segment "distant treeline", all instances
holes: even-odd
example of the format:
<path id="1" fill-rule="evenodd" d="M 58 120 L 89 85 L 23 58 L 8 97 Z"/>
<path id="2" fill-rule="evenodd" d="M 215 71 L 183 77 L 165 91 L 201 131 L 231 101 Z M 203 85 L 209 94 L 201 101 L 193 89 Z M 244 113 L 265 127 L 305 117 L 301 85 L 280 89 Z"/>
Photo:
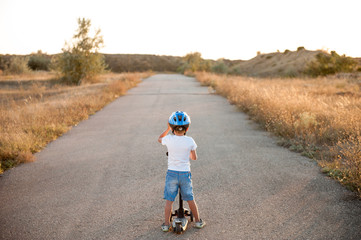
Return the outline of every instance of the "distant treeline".
<path id="1" fill-rule="evenodd" d="M 331 53 L 321 52 L 311 57 L 305 54 L 311 52 L 300 48 L 295 53 L 287 50 L 283 53 L 260 54 L 254 58 L 248 61 L 223 59 L 211 60 L 203 59 L 199 52 L 190 53 L 183 57 L 140 54 L 103 54 L 104 60 L 107 66 L 107 70 L 118 73 L 125 72 L 143 72 L 147 71 L 162 72 L 177 72 L 182 73 L 190 71 L 194 72 L 198 71 L 202 71 L 234 75 L 260 76 L 259 71 L 268 71 L 264 77 L 271 76 L 285 76 L 280 70 L 286 70 L 291 67 L 301 68 L 286 76 L 293 77 L 305 75 L 316 77 L 328 75 L 343 72 L 361 72 L 361 58 L 351 58 L 344 55 L 340 55 L 333 51 Z M 36 71 L 40 70 L 47 71 L 52 70 L 52 60 L 56 55 L 51 55 L 39 52 L 28 55 L 0 55 L 0 74 L 21 74 L 31 70 Z M 291 56 L 302 57 L 307 64 L 298 66 L 296 59 L 290 59 Z"/>
<path id="2" fill-rule="evenodd" d="M 166 72 L 176 72 L 178 69 L 184 62 L 183 57 L 169 56 L 164 56 L 140 54 L 104 54 L 104 60 L 107 65 L 107 69 L 113 72 L 143 72 L 147 71 Z M 42 70 L 47 71 L 51 70 L 51 60 L 55 55 L 50 55 L 40 52 L 28 55 L 0 55 L 0 70 L 4 72 L 13 72 L 15 65 L 22 65 L 21 68 L 26 72 L 26 64 L 29 69 L 27 70 Z M 14 72 L 18 74 L 18 71 Z"/>
<path id="3" fill-rule="evenodd" d="M 107 69 L 113 72 L 143 72 L 147 71 L 164 72 L 183 72 L 189 67 L 188 58 L 184 57 L 159 55 L 137 54 L 103 54 Z M 47 71 L 51 70 L 51 60 L 55 55 L 46 54 L 40 51 L 29 55 L 0 55 L 0 70 L 4 72 L 15 68 L 18 69 L 20 64 L 22 69 L 28 67 L 28 70 L 33 70 L 35 71 L 40 70 Z M 234 60 L 222 59 L 217 61 L 211 60 L 205 60 L 201 58 L 200 54 L 195 53 L 193 54 L 186 55 L 199 58 L 199 61 L 206 62 L 204 71 L 211 71 L 213 67 L 216 71 L 219 66 L 227 68 L 227 69 L 243 61 L 240 60 Z M 224 73 L 222 68 L 220 72 Z"/>
<path id="4" fill-rule="evenodd" d="M 152 70 L 150 71 L 163 72 L 176 72 L 179 67 L 184 63 L 182 57 L 168 56 L 149 55 L 141 54 L 104 54 L 105 62 L 108 66 L 109 70 L 113 72 L 142 72 Z"/>
<path id="5" fill-rule="evenodd" d="M 27 72 L 32 70 L 37 71 L 41 70 L 44 71 L 49 71 L 51 67 L 51 60 L 54 55 L 50 55 L 43 53 L 39 50 L 38 52 L 28 55 L 10 55 L 8 54 L 4 55 L 0 55 L 0 71 L 5 73 L 14 74 L 19 74 Z"/>

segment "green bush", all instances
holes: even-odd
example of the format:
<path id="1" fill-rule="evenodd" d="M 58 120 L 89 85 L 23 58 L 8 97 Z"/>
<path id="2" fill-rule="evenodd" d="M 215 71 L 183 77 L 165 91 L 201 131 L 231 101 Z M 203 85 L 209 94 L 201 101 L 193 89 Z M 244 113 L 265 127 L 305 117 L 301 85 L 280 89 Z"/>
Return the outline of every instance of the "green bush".
<path id="1" fill-rule="evenodd" d="M 38 70 L 50 71 L 49 70 L 49 68 L 51 60 L 50 57 L 45 54 L 43 54 L 39 49 L 38 53 L 34 54 L 31 55 L 29 59 L 28 64 L 29 68 L 35 71 Z"/>
<path id="2" fill-rule="evenodd" d="M 190 70 L 190 68 L 189 64 L 185 62 L 186 63 L 184 63 L 180 66 L 177 68 L 177 72 L 184 74 L 189 68 Z"/>
<path id="3" fill-rule="evenodd" d="M 305 71 L 306 74 L 315 77 L 320 76 L 324 76 L 337 73 L 340 72 L 350 72 L 354 71 L 356 66 L 357 66 L 357 62 L 353 59 L 344 55 L 341 56 L 334 51 L 332 51 L 331 54 L 321 52 L 316 55 L 316 59 L 308 64 Z"/>
<path id="4" fill-rule="evenodd" d="M 211 68 L 211 71 L 217 73 L 221 73 L 223 74 L 228 73 L 228 67 L 223 60 L 224 59 L 222 59 L 218 60 Z"/>

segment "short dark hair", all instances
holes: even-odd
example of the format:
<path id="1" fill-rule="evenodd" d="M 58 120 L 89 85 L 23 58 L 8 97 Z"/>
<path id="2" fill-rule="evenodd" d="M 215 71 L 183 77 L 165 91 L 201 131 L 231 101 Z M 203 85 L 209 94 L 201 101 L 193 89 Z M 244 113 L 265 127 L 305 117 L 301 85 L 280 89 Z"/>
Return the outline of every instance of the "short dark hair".
<path id="1" fill-rule="evenodd" d="M 185 135 L 188 128 L 187 126 L 175 126 L 173 129 L 173 134 L 175 130 L 178 134 L 179 133 L 184 132 L 184 136 Z"/>

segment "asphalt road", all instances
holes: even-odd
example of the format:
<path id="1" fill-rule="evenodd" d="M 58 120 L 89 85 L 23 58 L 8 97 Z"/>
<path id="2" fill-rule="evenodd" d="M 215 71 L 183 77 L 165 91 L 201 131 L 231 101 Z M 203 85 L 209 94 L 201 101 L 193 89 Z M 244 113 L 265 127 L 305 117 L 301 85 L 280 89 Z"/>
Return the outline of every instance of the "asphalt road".
<path id="1" fill-rule="evenodd" d="M 0 179 L 0 239 L 155 239 L 344 239 L 361 239 L 361 201 L 335 181 L 321 174 L 316 164 L 308 159 L 278 146 L 275 139 L 259 129 L 242 113 L 220 96 L 209 94 L 207 87 L 202 87 L 195 79 L 178 75 L 160 74 L 145 80 L 125 96 L 118 99 L 49 145 L 36 156 L 38 160 L 34 163 L 22 165 L 6 172 Z M 186 111 L 191 117 L 192 122 L 188 135 L 193 137 L 198 145 L 198 160 L 191 164 L 194 190 L 201 217 L 208 223 L 204 229 L 195 229 L 192 224 L 184 234 L 162 233 L 160 227 L 163 221 L 163 192 L 167 161 L 165 154 L 166 148 L 157 142 L 157 138 L 165 128 L 169 115 L 176 110 Z"/>

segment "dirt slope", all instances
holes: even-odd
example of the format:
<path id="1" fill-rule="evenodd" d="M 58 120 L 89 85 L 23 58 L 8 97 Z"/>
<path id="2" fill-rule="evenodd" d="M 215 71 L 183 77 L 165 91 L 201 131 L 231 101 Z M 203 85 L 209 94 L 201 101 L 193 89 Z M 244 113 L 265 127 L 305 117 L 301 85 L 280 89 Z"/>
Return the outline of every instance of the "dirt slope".
<path id="1" fill-rule="evenodd" d="M 303 72 L 308 62 L 312 61 L 315 57 L 320 51 L 311 51 L 303 49 L 298 51 L 281 52 L 277 52 L 265 54 L 261 54 L 247 61 L 242 62 L 238 65 L 239 71 L 242 75 L 256 76 L 260 77 L 277 76 L 290 76 L 290 77 L 298 75 Z"/>

